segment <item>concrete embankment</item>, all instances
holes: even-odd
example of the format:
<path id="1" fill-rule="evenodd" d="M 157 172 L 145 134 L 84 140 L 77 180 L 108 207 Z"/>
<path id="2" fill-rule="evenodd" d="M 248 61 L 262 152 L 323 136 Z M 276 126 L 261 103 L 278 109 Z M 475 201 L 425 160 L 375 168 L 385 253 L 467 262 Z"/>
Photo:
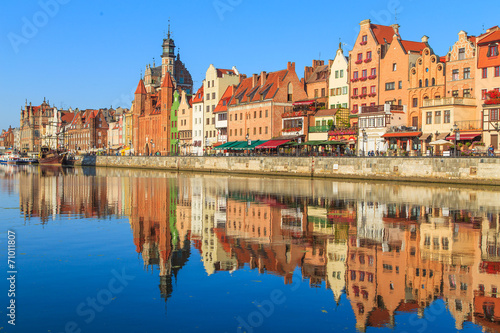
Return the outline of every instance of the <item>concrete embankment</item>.
<path id="1" fill-rule="evenodd" d="M 150 169 L 221 173 L 274 175 L 281 176 L 354 179 L 363 179 L 449 183 L 495 185 L 500 185 L 500 159 L 494 158 L 430 158 L 426 157 L 418 158 L 414 157 L 408 158 L 368 157 L 364 158 L 306 157 L 171 157 L 109 156 L 86 156 L 75 165 L 87 166 Z"/>

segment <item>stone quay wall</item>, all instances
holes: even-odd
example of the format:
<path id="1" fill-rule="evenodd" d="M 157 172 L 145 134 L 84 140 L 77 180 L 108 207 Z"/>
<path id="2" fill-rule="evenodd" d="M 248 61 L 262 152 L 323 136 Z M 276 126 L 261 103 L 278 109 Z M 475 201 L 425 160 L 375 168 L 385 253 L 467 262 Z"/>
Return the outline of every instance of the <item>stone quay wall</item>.
<path id="1" fill-rule="evenodd" d="M 282 176 L 331 178 L 352 179 L 367 179 L 397 181 L 407 181 L 493 185 L 500 185 L 500 158 L 478 158 L 392 157 L 256 157 L 164 157 L 119 156 L 85 156 L 74 165 L 121 168 L 150 169 L 203 172 L 227 174 L 248 174 Z"/>

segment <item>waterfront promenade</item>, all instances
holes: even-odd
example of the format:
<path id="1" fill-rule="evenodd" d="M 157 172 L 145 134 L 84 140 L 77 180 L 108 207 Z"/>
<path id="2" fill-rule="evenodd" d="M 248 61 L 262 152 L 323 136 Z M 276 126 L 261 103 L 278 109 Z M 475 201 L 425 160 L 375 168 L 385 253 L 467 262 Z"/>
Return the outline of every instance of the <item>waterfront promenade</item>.
<path id="1" fill-rule="evenodd" d="M 201 157 L 188 157 L 182 156 L 162 157 L 126 156 L 84 156 L 76 162 L 74 166 L 86 166 L 185 171 L 219 173 L 270 175 L 279 176 L 383 180 L 467 184 L 490 185 L 500 186 L 500 159 L 483 157 L 473 158 L 429 157 L 268 157 L 246 156 L 216 157 L 207 156 Z"/>

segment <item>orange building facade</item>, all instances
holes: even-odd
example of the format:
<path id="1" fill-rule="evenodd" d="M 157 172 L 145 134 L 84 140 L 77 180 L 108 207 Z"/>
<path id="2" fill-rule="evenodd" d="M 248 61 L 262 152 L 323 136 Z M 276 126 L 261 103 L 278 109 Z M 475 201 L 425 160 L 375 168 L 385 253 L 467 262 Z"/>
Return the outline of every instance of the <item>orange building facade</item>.
<path id="1" fill-rule="evenodd" d="M 288 63 L 287 68 L 283 70 L 269 73 L 263 72 L 259 75 L 256 74 L 241 81 L 235 90 L 228 106 L 228 141 L 241 141 L 246 140 L 247 136 L 251 140 L 268 140 L 274 137 L 280 137 L 282 129 L 282 115 L 287 108 L 291 108 L 293 101 L 306 99 L 307 95 L 304 89 L 304 85 L 300 81 L 295 71 L 295 63 Z"/>
<path id="2" fill-rule="evenodd" d="M 408 126 L 414 126 L 418 128 L 422 128 L 422 114 L 421 107 L 423 104 L 423 100 L 430 99 L 437 99 L 445 96 L 446 82 L 445 72 L 446 64 L 442 62 L 440 57 L 433 53 L 432 48 L 427 47 L 422 50 L 421 56 L 417 59 L 414 67 L 410 69 L 409 88 Z"/>

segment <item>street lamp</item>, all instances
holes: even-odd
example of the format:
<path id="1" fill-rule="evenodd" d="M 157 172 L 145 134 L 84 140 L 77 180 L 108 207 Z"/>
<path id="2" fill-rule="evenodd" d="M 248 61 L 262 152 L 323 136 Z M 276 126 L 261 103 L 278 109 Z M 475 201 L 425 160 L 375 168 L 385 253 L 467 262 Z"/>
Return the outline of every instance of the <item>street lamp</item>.
<path id="1" fill-rule="evenodd" d="M 207 149 L 208 151 L 208 140 L 207 136 L 205 136 L 205 140 L 204 144 L 205 142 L 204 156 L 207 156 L 208 154 Z"/>
<path id="2" fill-rule="evenodd" d="M 458 155 L 457 148 L 457 141 L 461 140 L 460 139 L 459 129 L 457 124 L 455 123 L 452 128 L 451 130 L 454 134 L 455 152 L 455 157 L 459 156 Z"/>
<path id="3" fill-rule="evenodd" d="M 362 156 L 365 156 L 365 152 L 367 148 L 367 134 L 365 129 L 364 128 L 362 129 L 363 143 Z"/>

